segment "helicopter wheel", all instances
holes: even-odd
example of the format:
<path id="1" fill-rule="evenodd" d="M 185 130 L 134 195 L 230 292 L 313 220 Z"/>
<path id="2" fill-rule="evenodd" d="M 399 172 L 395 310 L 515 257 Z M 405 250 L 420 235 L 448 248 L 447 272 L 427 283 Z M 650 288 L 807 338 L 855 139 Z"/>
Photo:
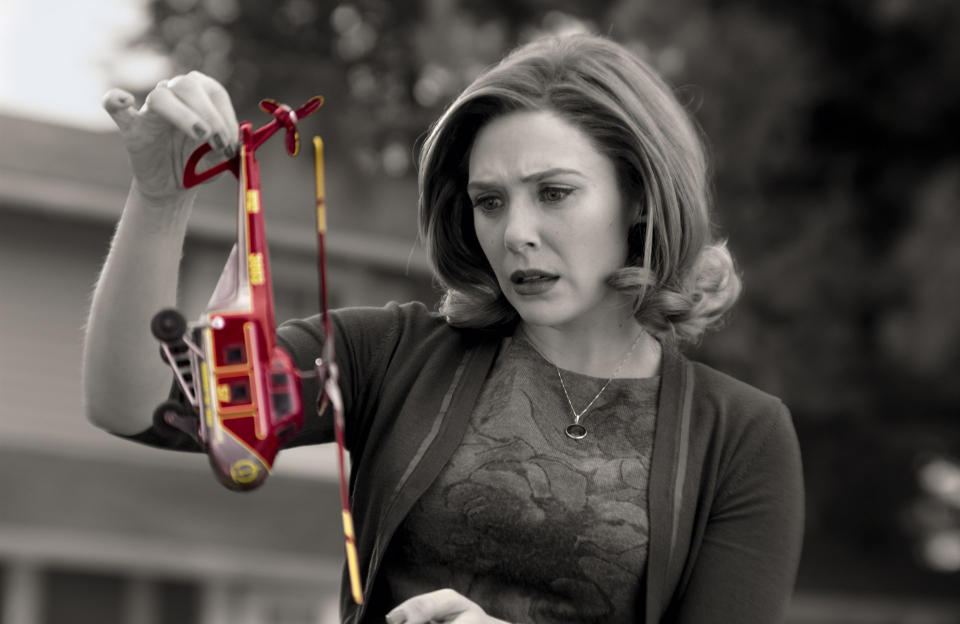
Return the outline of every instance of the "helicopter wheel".
<path id="1" fill-rule="evenodd" d="M 172 428 L 187 434 L 192 439 L 199 444 L 199 419 L 193 414 L 183 405 L 174 401 L 165 401 L 159 405 L 154 411 L 153 416 L 154 426 L 162 430 Z"/>
<path id="2" fill-rule="evenodd" d="M 187 413 L 183 405 L 174 401 L 163 401 L 154 411 L 153 418 L 155 423 L 162 423 L 168 425 L 172 424 L 166 420 L 165 417 L 168 412 L 173 412 L 176 417 L 182 418 L 187 416 Z"/>
<path id="3" fill-rule="evenodd" d="M 155 338 L 164 343 L 169 344 L 173 344 L 181 342 L 187 329 L 186 320 L 180 312 L 174 309 L 169 308 L 162 310 L 155 314 L 151 322 L 151 331 Z"/>

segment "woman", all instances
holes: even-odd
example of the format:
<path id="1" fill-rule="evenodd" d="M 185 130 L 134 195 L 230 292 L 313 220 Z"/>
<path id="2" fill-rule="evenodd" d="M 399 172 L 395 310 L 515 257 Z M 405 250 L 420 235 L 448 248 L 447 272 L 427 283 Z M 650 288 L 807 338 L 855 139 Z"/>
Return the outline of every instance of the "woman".
<path id="1" fill-rule="evenodd" d="M 681 356 L 679 346 L 697 340 L 734 302 L 741 288 L 726 247 L 711 240 L 704 157 L 693 125 L 667 87 L 650 68 L 610 40 L 583 35 L 539 40 L 520 48 L 471 84 L 433 126 L 420 155 L 420 227 L 445 293 L 438 314 L 415 303 L 333 313 L 353 470 L 352 491 L 366 603 L 360 608 L 343 599 L 344 621 L 431 622 L 775 622 L 783 619 L 799 557 L 804 507 L 799 452 L 788 411 L 779 400 Z M 161 446 L 183 446 L 175 433 L 151 426 L 150 411 L 165 395 L 164 374 L 145 328 L 153 311 L 174 303 L 178 260 L 194 192 L 177 184 L 186 142 L 209 140 L 229 156 L 237 141 L 235 115 L 221 85 L 194 72 L 159 84 L 138 112 L 128 94 L 114 90 L 104 98 L 130 154 L 136 176 L 93 301 L 86 344 L 85 385 L 89 417 L 108 431 Z M 302 369 L 310 370 L 324 338 L 317 317 L 283 324 L 277 334 Z M 333 437 L 329 419 L 312 417 L 295 444 L 325 442 Z M 306 383 L 303 400 L 312 404 L 317 384 Z"/>

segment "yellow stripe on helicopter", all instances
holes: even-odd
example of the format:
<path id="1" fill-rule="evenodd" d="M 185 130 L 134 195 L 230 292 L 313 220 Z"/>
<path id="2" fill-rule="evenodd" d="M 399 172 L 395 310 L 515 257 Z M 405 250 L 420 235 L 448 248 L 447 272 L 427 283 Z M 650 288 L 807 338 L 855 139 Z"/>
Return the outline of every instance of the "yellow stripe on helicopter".
<path id="1" fill-rule="evenodd" d="M 263 257 L 262 253 L 252 253 L 248 255 L 248 269 L 249 281 L 251 285 L 261 285 L 265 282 L 265 277 Z"/>

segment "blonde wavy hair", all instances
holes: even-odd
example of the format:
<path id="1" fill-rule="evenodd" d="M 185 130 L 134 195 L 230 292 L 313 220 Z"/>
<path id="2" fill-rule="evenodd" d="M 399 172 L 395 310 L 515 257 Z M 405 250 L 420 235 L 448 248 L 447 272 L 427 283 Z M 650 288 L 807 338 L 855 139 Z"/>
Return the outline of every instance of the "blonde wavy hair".
<path id="1" fill-rule="evenodd" d="M 478 131 L 493 118 L 515 111 L 549 110 L 589 135 L 599 151 L 611 159 L 628 205 L 638 206 L 628 231 L 628 262 L 608 279 L 609 286 L 634 297 L 636 319 L 659 337 L 684 342 L 696 342 L 707 328 L 717 325 L 738 297 L 742 286 L 725 242 L 714 239 L 711 229 L 706 157 L 694 123 L 663 80 L 648 65 L 615 42 L 592 34 L 542 38 L 518 48 L 470 84 L 431 127 L 419 153 L 419 226 L 444 294 L 439 309 L 452 326 L 487 328 L 515 321 L 517 314 L 502 293 L 474 232 L 472 205 L 466 192 L 468 157 Z"/>

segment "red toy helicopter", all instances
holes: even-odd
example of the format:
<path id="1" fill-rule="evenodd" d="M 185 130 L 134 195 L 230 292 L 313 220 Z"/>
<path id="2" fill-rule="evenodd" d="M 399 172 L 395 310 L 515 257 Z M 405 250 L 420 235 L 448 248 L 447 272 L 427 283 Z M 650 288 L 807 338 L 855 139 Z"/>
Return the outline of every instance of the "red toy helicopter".
<path id="1" fill-rule="evenodd" d="M 320 413 L 332 406 L 338 452 L 342 511 L 348 569 L 353 597 L 359 605 L 363 600 L 344 462 L 344 425 L 331 322 L 327 310 L 325 263 L 325 211 L 322 142 L 315 136 L 317 198 L 318 264 L 320 283 L 320 303 L 326 338 L 321 357 L 316 360 L 314 371 L 298 371 L 288 353 L 276 343 L 273 297 L 260 192 L 260 176 L 255 151 L 280 128 L 286 129 L 286 150 L 292 157 L 300 151 L 296 123 L 322 106 L 322 97 L 313 97 L 297 110 L 267 99 L 259 105 L 275 119 L 255 131 L 249 122 L 240 123 L 241 148 L 238 155 L 198 173 L 195 167 L 212 148 L 209 143 L 200 146 L 191 155 L 185 166 L 184 185 L 187 189 L 229 170 L 239 180 L 237 239 L 207 307 L 196 322 L 188 325 L 183 315 L 173 308 L 159 311 L 151 321 L 151 331 L 160 342 L 162 357 L 171 367 L 191 410 L 176 402 L 165 402 L 156 409 L 154 418 L 187 433 L 205 449 L 217 479 L 228 488 L 241 491 L 256 488 L 267 478 L 279 449 L 300 430 L 304 422 L 300 378 L 317 375 L 323 388 L 317 409 Z"/>
<path id="2" fill-rule="evenodd" d="M 197 174 L 196 165 L 212 148 L 206 143 L 192 153 L 185 167 L 184 186 L 189 188 L 228 170 L 239 180 L 237 240 L 208 305 L 197 322 L 188 327 L 183 316 L 176 310 L 166 308 L 154 316 L 150 328 L 161 344 L 162 355 L 173 370 L 193 414 L 184 413 L 182 404 L 163 403 L 154 416 L 192 436 L 205 448 L 217 478 L 228 488 L 239 490 L 254 489 L 266 479 L 280 447 L 301 429 L 303 422 L 299 375 L 289 354 L 276 344 L 273 300 L 260 191 L 259 167 L 254 151 L 280 128 L 285 128 L 287 153 L 295 155 L 300 147 L 295 123 L 320 107 L 322 99 L 317 96 L 295 111 L 271 101 L 261 102 L 261 108 L 275 117 L 271 122 L 253 132 L 250 122 L 240 124 L 241 147 L 237 156 Z"/>

